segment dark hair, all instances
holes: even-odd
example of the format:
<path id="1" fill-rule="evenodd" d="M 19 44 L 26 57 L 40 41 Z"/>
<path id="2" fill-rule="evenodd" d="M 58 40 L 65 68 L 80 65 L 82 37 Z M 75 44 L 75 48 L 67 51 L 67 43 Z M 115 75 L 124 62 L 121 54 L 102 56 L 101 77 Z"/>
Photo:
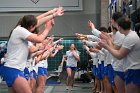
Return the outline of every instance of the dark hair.
<path id="1" fill-rule="evenodd" d="M 21 24 L 22 19 L 21 17 L 14 28 Z M 9 40 L 10 37 L 13 31 L 12 29 L 11 32 L 10 32 L 8 40 Z"/>
<path id="2" fill-rule="evenodd" d="M 113 12 L 112 18 L 115 22 L 116 21 L 121 17 L 124 15 L 120 12 L 115 12 L 114 14 Z"/>
<path id="3" fill-rule="evenodd" d="M 32 30 L 32 33 L 37 34 L 39 33 L 39 28 L 36 27 L 34 30 L 33 32 Z"/>
<path id="4" fill-rule="evenodd" d="M 128 17 L 124 16 L 125 17 L 122 17 L 117 20 L 118 26 L 119 26 L 124 30 L 130 30 L 131 28 L 131 21 Z"/>
<path id="5" fill-rule="evenodd" d="M 35 16 L 31 15 L 27 15 L 23 17 L 21 22 L 20 23 L 21 27 L 23 27 L 27 29 L 31 27 L 31 26 L 35 26 L 37 24 L 37 20 Z"/>
<path id="6" fill-rule="evenodd" d="M 108 29 L 109 33 L 113 32 L 111 30 L 111 26 L 109 26 Z"/>
<path id="7" fill-rule="evenodd" d="M 118 29 L 112 25 L 112 29 L 116 31 L 118 31 Z"/>
<path id="8" fill-rule="evenodd" d="M 27 29 L 32 26 L 35 26 L 37 24 L 37 20 L 35 16 L 31 15 L 25 15 L 24 17 L 20 18 L 15 27 L 18 27 L 16 26 L 21 25 L 21 27 L 23 27 Z M 13 29 L 10 33 L 9 37 L 9 39 L 11 35 L 13 31 Z M 35 30 L 37 30 L 36 28 Z"/>
<path id="9" fill-rule="evenodd" d="M 109 32 L 107 28 L 105 27 L 101 27 L 100 26 L 99 31 L 107 32 L 108 33 Z"/>
<path id="10" fill-rule="evenodd" d="M 74 50 L 77 50 L 76 45 L 73 43 L 70 43 L 70 47 L 72 44 L 74 44 L 75 47 Z"/>

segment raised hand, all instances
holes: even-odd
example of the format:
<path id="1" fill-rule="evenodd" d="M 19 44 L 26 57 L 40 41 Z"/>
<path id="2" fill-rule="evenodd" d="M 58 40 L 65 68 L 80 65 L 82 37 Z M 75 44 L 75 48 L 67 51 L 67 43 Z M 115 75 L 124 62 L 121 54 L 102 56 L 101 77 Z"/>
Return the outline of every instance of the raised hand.
<path id="1" fill-rule="evenodd" d="M 105 32 L 101 32 L 100 37 L 105 40 L 109 43 L 109 42 L 113 42 L 113 40 L 112 35 Z"/>
<path id="2" fill-rule="evenodd" d="M 58 45 L 55 47 L 59 50 L 61 50 L 65 47 L 62 45 Z"/>
<path id="3" fill-rule="evenodd" d="M 81 40 L 82 43 L 84 43 L 88 40 L 82 39 L 84 40 Z"/>
<path id="4" fill-rule="evenodd" d="M 54 19 L 50 19 L 52 20 L 47 21 L 45 25 L 45 29 L 49 30 L 50 31 L 53 27 L 55 24 Z"/>
<path id="5" fill-rule="evenodd" d="M 99 43 L 98 43 L 100 47 L 107 48 L 108 44 L 106 40 L 100 40 Z"/>
<path id="6" fill-rule="evenodd" d="M 48 39 L 51 41 L 53 41 L 55 39 L 54 35 L 51 35 Z"/>
<path id="7" fill-rule="evenodd" d="M 89 20 L 88 23 L 88 27 L 93 30 L 94 28 L 95 30 L 95 26 L 94 23 Z"/>
<path id="8" fill-rule="evenodd" d="M 89 50 L 89 48 L 85 45 L 83 45 L 83 48 L 87 50 L 88 52 Z"/>
<path id="9" fill-rule="evenodd" d="M 103 32 L 101 32 L 100 36 L 101 38 L 106 40 L 110 38 L 110 37 L 107 33 Z"/>
<path id="10" fill-rule="evenodd" d="M 95 48 L 90 48 L 91 53 L 92 52 L 94 52 L 98 53 L 99 51 L 99 49 Z"/>
<path id="11" fill-rule="evenodd" d="M 59 7 L 58 9 L 57 7 L 56 13 L 55 11 L 54 16 L 62 16 L 64 13 L 64 8 L 63 7 Z"/>
<path id="12" fill-rule="evenodd" d="M 64 39 L 62 38 L 61 38 L 56 41 L 52 43 L 56 44 L 57 44 L 57 43 L 62 41 Z"/>
<path id="13" fill-rule="evenodd" d="M 81 40 L 84 39 L 86 39 L 86 35 L 77 33 L 75 33 L 76 37 Z"/>

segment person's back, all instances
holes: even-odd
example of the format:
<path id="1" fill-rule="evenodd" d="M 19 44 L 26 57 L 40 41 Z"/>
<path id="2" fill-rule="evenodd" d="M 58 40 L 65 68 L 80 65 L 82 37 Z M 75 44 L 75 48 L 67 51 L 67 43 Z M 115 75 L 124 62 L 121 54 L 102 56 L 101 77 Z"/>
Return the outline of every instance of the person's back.
<path id="1" fill-rule="evenodd" d="M 22 27 L 18 26 L 13 30 L 13 31 L 10 38 L 8 42 L 7 51 L 7 55 L 5 59 L 5 66 L 13 68 L 15 68 L 19 69 L 23 71 L 24 68 L 26 64 L 25 64 L 27 60 L 28 52 L 28 43 L 25 39 L 29 34 L 30 36 L 30 32 L 28 31 L 26 31 L 28 30 Z M 24 33 L 26 34 L 23 34 Z"/>

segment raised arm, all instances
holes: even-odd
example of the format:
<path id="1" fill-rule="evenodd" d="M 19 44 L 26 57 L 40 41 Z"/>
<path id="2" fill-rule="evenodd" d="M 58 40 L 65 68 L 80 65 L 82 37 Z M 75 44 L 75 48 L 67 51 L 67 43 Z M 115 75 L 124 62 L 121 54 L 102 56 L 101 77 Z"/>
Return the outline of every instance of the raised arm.
<path id="1" fill-rule="evenodd" d="M 101 32 L 95 28 L 95 27 L 94 23 L 89 20 L 88 23 L 89 28 L 91 29 L 93 34 L 98 37 L 100 38 L 100 36 Z"/>
<path id="2" fill-rule="evenodd" d="M 54 18 L 54 17 L 58 16 L 62 16 L 64 14 L 64 10 L 63 7 L 60 7 L 55 10 L 57 11 L 53 10 L 52 10 L 54 13 L 50 15 L 46 16 L 44 16 L 48 14 L 46 13 L 41 15 L 36 18 L 38 19 L 37 22 L 38 20 L 36 27 L 40 26 L 41 25 L 47 21 Z M 50 12 L 51 12 L 51 11 L 50 10 Z"/>
<path id="3" fill-rule="evenodd" d="M 36 17 L 37 19 L 38 20 L 42 18 L 52 14 L 56 12 L 58 8 L 54 8 L 54 9 L 48 11 Z"/>
<path id="4" fill-rule="evenodd" d="M 40 35 L 34 34 L 29 35 L 27 38 L 27 40 L 32 42 L 39 43 L 43 41 L 47 36 L 49 32 L 52 28 L 54 25 L 54 21 L 52 20 L 48 20 L 50 21 L 46 22 L 45 29 Z"/>
<path id="5" fill-rule="evenodd" d="M 54 50 L 54 54 L 53 51 L 50 53 L 50 57 L 54 57 L 58 52 L 59 51 L 63 49 L 65 47 L 62 45 L 57 45 L 55 49 Z"/>

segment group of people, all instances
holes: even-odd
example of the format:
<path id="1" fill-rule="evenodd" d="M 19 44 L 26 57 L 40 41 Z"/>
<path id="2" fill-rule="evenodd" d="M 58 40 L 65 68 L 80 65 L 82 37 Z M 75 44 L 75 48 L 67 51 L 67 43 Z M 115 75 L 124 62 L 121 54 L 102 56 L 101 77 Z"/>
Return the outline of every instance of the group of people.
<path id="1" fill-rule="evenodd" d="M 93 35 L 85 35 L 81 33 L 76 33 L 77 38 L 85 45 L 83 47 L 91 57 L 93 62 L 93 67 L 92 71 L 96 79 L 95 80 L 95 92 L 104 93 L 140 93 L 140 44 L 140 39 L 136 32 L 131 30 L 131 20 L 125 15 L 119 12 L 115 12 L 112 16 L 111 22 L 110 29 L 108 29 L 104 27 L 100 27 L 99 30 L 96 29 L 94 23 L 90 21 L 88 23 L 89 28 L 90 28 Z"/>
<path id="2" fill-rule="evenodd" d="M 43 93 L 46 81 L 48 74 L 48 67 L 47 58 L 55 56 L 58 51 L 63 49 L 64 45 L 58 45 L 57 43 L 63 40 L 61 39 L 63 38 L 57 39 L 59 40 L 54 41 L 54 36 L 50 36 L 50 37 L 47 36 L 49 32 L 54 26 L 54 18 L 58 16 L 62 16 L 64 14 L 64 10 L 63 7 L 57 7 L 59 8 L 55 8 L 36 17 L 33 15 L 26 15 L 21 18 L 20 19 L 17 24 L 15 28 L 11 31 L 8 42 L 7 47 L 7 51 L 6 55 L 4 59 L 4 65 L 0 67 L 0 75 L 2 76 L 8 87 L 8 92 L 11 93 Z M 42 31 L 38 30 L 39 26 L 43 25 L 44 24 L 44 30 Z"/>
<path id="3" fill-rule="evenodd" d="M 112 15 L 111 24 L 110 29 L 111 27 L 111 33 L 104 27 L 100 27 L 99 30 L 96 29 L 94 23 L 90 21 L 88 23 L 89 28 L 92 30 L 93 35 L 85 35 L 81 33 L 75 33 L 76 37 L 85 45 L 83 47 L 91 57 L 93 62 L 93 73 L 95 77 L 95 88 L 96 92 L 107 93 L 140 93 L 140 39 L 136 33 L 136 32 L 131 30 L 131 21 L 128 17 L 124 15 L 119 12 L 117 12 Z M 54 18 L 57 16 L 61 16 L 65 13 L 63 7 L 59 7 L 51 10 L 36 17 L 33 15 L 26 15 L 19 20 L 16 26 L 12 31 L 9 37 L 7 48 L 7 52 L 4 61 L 4 65 L 0 67 L 0 74 L 7 83 L 9 93 L 43 93 L 46 81 L 48 74 L 48 69 L 47 57 L 54 57 L 58 51 L 63 49 L 64 45 L 57 45 L 58 42 L 62 41 L 62 38 L 58 39 L 59 40 L 54 41 L 54 36 L 47 37 L 49 31 L 53 28 L 54 24 Z M 70 50 L 66 52 L 66 56 L 62 60 L 62 62 L 66 61 L 67 75 L 66 90 L 73 90 L 74 82 L 74 76 L 77 69 L 77 63 L 80 59 L 79 53 L 74 44 L 70 44 Z M 37 28 L 42 25 L 45 24 L 43 29 L 45 30 L 41 31 Z"/>

